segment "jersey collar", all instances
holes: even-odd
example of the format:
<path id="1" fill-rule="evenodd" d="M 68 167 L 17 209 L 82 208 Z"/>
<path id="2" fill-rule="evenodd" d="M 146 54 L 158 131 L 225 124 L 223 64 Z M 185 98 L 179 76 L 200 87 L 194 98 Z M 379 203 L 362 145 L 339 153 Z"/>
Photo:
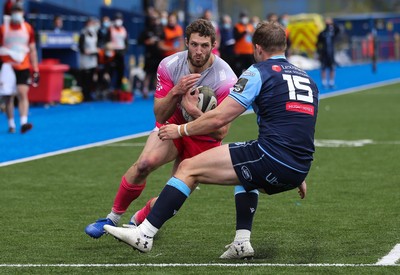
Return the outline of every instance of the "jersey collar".
<path id="1" fill-rule="evenodd" d="M 286 59 L 285 55 L 274 55 L 276 56 L 272 56 L 268 59 Z"/>

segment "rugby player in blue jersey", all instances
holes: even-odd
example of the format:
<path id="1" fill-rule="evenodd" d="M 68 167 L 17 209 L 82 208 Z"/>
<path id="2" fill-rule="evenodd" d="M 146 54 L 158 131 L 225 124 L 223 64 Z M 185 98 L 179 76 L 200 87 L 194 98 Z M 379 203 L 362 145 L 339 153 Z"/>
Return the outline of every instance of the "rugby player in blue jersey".
<path id="1" fill-rule="evenodd" d="M 258 26 L 253 36 L 254 56 L 256 63 L 242 74 L 227 98 L 215 109 L 206 113 L 194 121 L 181 125 L 170 124 L 160 128 L 159 137 L 162 141 L 188 136 L 210 133 L 231 122 L 251 106 L 257 115 L 257 123 L 259 130 L 258 139 L 250 141 L 223 145 L 209 150 L 181 162 L 175 174 L 167 183 L 146 220 L 137 228 L 122 228 L 105 225 L 104 229 L 112 235 L 142 252 L 149 252 L 153 244 L 153 238 L 162 225 L 176 213 L 199 183 L 206 184 L 235 185 L 236 192 L 259 190 L 270 195 L 297 188 L 301 199 L 306 196 L 306 184 L 305 179 L 310 169 L 314 151 L 314 136 L 318 107 L 318 89 L 315 83 L 304 71 L 289 63 L 284 56 L 286 45 L 286 37 L 284 28 L 276 22 L 265 22 Z M 248 206 L 247 211 L 236 211 L 236 235 L 234 240 L 220 258 L 231 259 L 250 258 L 255 254 L 250 242 L 251 227 L 253 219 L 252 208 Z M 252 196 L 236 202 L 237 209 L 246 209 L 243 205 L 252 205 Z"/>

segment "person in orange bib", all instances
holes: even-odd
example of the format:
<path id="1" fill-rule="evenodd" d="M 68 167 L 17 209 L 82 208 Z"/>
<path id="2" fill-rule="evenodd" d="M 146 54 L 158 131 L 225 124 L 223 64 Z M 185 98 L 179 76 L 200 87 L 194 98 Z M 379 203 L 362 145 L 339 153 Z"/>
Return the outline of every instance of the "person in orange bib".
<path id="1" fill-rule="evenodd" d="M 21 128 L 21 133 L 25 133 L 33 127 L 28 121 L 29 100 L 28 97 L 29 85 L 37 86 L 39 81 L 39 73 L 34 31 L 31 25 L 24 21 L 24 12 L 21 4 L 14 4 L 11 9 L 11 16 L 4 16 L 4 23 L 0 28 L 0 58 L 2 65 L 0 80 L 2 89 L 0 89 L 0 93 L 5 97 L 6 105 L 6 112 L 8 120 L 9 133 L 15 133 L 16 124 L 14 118 L 14 99 L 17 94 L 18 98 L 18 105 Z M 31 69 L 33 73 L 31 76 Z M 4 87 L 10 87 L 7 89 Z"/>
<path id="2" fill-rule="evenodd" d="M 178 19 L 176 13 L 172 13 L 168 15 L 168 22 L 167 26 L 164 27 L 164 40 L 160 41 L 159 45 L 162 50 L 164 51 L 163 53 L 163 57 L 166 57 L 176 53 L 180 51 L 183 51 L 185 46 L 184 43 L 184 35 L 182 27 L 178 24 Z"/>
<path id="3" fill-rule="evenodd" d="M 249 18 L 246 12 L 240 12 L 240 20 L 234 27 L 234 35 L 235 41 L 234 49 L 236 61 L 235 63 L 234 70 L 237 76 L 241 75 L 243 71 L 253 64 L 254 59 L 253 58 L 253 51 L 254 53 L 252 42 L 252 37 L 254 30 L 253 24 L 249 23 Z"/>

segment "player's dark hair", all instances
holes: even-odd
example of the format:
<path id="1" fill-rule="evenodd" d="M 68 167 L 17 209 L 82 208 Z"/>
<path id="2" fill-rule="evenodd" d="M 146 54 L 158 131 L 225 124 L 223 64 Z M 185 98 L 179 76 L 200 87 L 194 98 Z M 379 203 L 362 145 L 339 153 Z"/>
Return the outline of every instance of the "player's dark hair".
<path id="1" fill-rule="evenodd" d="M 189 41 L 192 33 L 197 33 L 200 35 L 198 36 L 206 37 L 210 37 L 211 39 L 211 44 L 214 44 L 216 40 L 216 34 L 215 29 L 210 21 L 203 19 L 197 19 L 187 26 L 185 33 L 186 39 Z"/>
<path id="2" fill-rule="evenodd" d="M 262 22 L 264 23 L 259 23 L 253 35 L 252 40 L 253 45 L 257 44 L 263 48 L 266 52 L 270 53 L 283 52 L 286 50 L 287 44 L 286 34 L 283 26 L 276 22 Z"/>

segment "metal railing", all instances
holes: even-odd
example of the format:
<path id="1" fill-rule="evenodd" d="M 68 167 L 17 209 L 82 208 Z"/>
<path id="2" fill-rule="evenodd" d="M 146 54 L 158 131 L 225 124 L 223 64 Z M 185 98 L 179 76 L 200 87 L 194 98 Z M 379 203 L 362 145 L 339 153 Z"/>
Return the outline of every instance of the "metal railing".
<path id="1" fill-rule="evenodd" d="M 376 60 L 400 60 L 400 35 L 397 33 L 392 36 L 382 37 L 378 37 L 374 40 L 372 36 L 358 37 L 351 37 L 349 42 L 348 53 L 350 57 L 353 62 L 361 62 L 370 61 L 376 53 Z"/>

